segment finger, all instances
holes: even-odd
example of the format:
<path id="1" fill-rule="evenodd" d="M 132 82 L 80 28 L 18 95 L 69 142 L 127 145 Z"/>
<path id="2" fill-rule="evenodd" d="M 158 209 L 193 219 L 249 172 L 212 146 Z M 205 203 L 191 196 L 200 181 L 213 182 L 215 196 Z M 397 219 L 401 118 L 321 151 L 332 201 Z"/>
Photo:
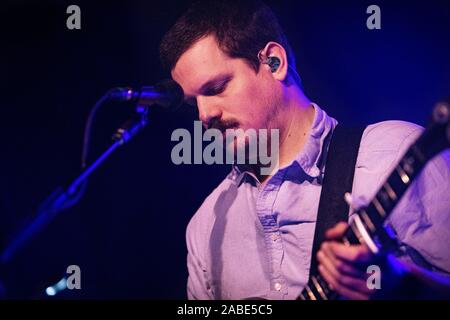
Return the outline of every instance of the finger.
<path id="1" fill-rule="evenodd" d="M 335 242 L 331 242 L 327 245 L 329 245 L 329 251 L 333 252 L 336 257 L 345 261 L 353 263 L 368 263 L 373 259 L 373 255 L 370 250 L 366 245 L 347 245 L 340 243 Z"/>
<path id="2" fill-rule="evenodd" d="M 336 267 L 336 263 L 334 263 L 331 258 L 327 256 L 322 252 L 318 252 L 318 260 L 320 264 L 325 268 L 330 276 L 334 278 L 337 283 L 342 286 L 369 294 L 372 293 L 367 284 L 367 275 L 353 268 L 345 262 L 339 261 L 340 264 L 346 266 L 347 270 L 351 270 L 351 275 L 342 272 Z"/>
<path id="3" fill-rule="evenodd" d="M 356 291 L 348 288 L 338 283 L 334 277 L 332 277 L 328 270 L 321 265 L 320 264 L 318 268 L 320 273 L 325 280 L 329 284 L 331 289 L 335 291 L 339 294 L 346 298 L 350 299 L 361 300 L 366 300 L 370 298 L 369 294 Z"/>
<path id="4" fill-rule="evenodd" d="M 369 296 L 374 292 L 367 286 L 367 282 L 365 279 L 355 278 L 357 277 L 352 277 L 341 274 L 336 280 L 339 286 L 339 287 L 349 289 L 347 290 L 355 291 Z"/>
<path id="5" fill-rule="evenodd" d="M 327 230 L 325 234 L 325 237 L 328 239 L 341 239 L 343 236 L 348 226 L 347 223 L 344 222 L 340 222 L 330 229 Z"/>
<path id="6" fill-rule="evenodd" d="M 335 268 L 336 262 L 332 260 L 336 259 L 326 254 L 325 255 L 324 251 L 319 251 L 317 255 L 317 257 L 319 264 L 323 266 L 333 278 L 337 279 L 339 275 L 339 271 Z"/>
<path id="7" fill-rule="evenodd" d="M 343 274 L 354 277 L 360 278 L 366 280 L 368 277 L 368 275 L 359 269 L 350 264 L 343 260 L 335 256 L 331 250 L 330 252 L 329 246 L 325 245 L 323 250 L 321 249 L 318 253 L 317 258 L 319 262 L 325 264 L 326 262 L 326 267 L 334 274 Z"/>

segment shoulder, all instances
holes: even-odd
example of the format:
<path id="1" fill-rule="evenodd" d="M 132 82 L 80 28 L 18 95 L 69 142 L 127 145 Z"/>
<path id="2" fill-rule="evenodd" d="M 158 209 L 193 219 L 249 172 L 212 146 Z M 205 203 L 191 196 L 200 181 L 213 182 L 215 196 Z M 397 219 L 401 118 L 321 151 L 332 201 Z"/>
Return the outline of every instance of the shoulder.
<path id="1" fill-rule="evenodd" d="M 379 183 L 391 170 L 401 158 L 409 147 L 420 135 L 424 130 L 421 126 L 408 122 L 391 120 L 393 121 L 384 121 L 367 126 L 363 133 L 360 144 L 357 161 L 356 168 L 365 170 L 367 174 L 372 174 L 374 179 Z"/>
<path id="2" fill-rule="evenodd" d="M 396 152 L 409 146 L 423 131 L 423 127 L 416 124 L 404 121 L 390 120 L 392 121 L 384 121 L 367 126 L 364 132 L 361 140 L 360 151 L 364 152 L 377 151 L 389 151 Z"/>
<path id="3" fill-rule="evenodd" d="M 353 194 L 367 201 L 372 198 L 411 144 L 412 144 L 423 131 L 422 127 L 412 123 L 403 121 L 395 121 L 384 121 L 367 126 L 364 131 L 361 140 L 355 169 L 355 173 L 353 185 Z"/>

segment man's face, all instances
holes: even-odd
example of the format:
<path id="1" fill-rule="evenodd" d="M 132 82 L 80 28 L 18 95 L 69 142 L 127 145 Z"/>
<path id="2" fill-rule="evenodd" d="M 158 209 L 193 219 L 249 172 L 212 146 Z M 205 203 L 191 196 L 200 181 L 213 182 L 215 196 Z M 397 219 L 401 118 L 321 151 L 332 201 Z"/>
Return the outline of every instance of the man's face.
<path id="1" fill-rule="evenodd" d="M 227 129 L 266 129 L 279 128 L 276 118 L 281 104 L 282 91 L 280 82 L 274 79 L 269 71 L 260 69 L 257 74 L 244 59 L 231 58 L 219 48 L 214 36 L 208 36 L 199 40 L 181 56 L 172 72 L 172 77 L 183 88 L 186 100 L 197 103 L 200 119 L 206 128 L 217 128 L 223 132 Z M 245 140 L 235 142 L 234 148 L 239 148 L 245 145 Z M 227 149 L 234 147 L 228 144 Z"/>

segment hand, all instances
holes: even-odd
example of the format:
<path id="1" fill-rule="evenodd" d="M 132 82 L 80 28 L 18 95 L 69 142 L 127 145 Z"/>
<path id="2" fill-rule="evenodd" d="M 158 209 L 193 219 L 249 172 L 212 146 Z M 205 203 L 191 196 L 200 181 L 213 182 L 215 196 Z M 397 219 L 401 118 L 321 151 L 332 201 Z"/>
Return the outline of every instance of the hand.
<path id="1" fill-rule="evenodd" d="M 326 239 L 331 240 L 323 242 L 317 256 L 319 264 L 318 268 L 321 275 L 335 291 L 345 298 L 362 300 L 369 299 L 375 293 L 375 289 L 369 289 L 367 285 L 367 279 L 369 275 L 360 267 L 369 265 L 374 256 L 366 245 L 347 245 L 333 240 L 341 239 L 347 227 L 346 223 L 341 222 L 326 232 Z"/>

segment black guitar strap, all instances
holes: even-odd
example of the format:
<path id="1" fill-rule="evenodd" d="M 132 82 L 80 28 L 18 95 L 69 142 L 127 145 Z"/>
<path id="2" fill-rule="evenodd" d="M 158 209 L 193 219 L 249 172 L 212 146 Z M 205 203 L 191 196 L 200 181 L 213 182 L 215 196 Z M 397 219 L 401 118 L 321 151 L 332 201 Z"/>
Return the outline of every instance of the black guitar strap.
<path id="1" fill-rule="evenodd" d="M 349 207 L 344 199 L 344 193 L 352 191 L 352 187 L 357 156 L 362 135 L 365 128 L 349 127 L 338 125 L 333 132 L 326 160 L 325 170 L 316 223 L 311 260 L 310 275 L 317 272 L 318 263 L 316 257 L 316 255 L 324 238 L 326 230 L 332 227 L 340 221 L 348 221 L 348 217 Z"/>

